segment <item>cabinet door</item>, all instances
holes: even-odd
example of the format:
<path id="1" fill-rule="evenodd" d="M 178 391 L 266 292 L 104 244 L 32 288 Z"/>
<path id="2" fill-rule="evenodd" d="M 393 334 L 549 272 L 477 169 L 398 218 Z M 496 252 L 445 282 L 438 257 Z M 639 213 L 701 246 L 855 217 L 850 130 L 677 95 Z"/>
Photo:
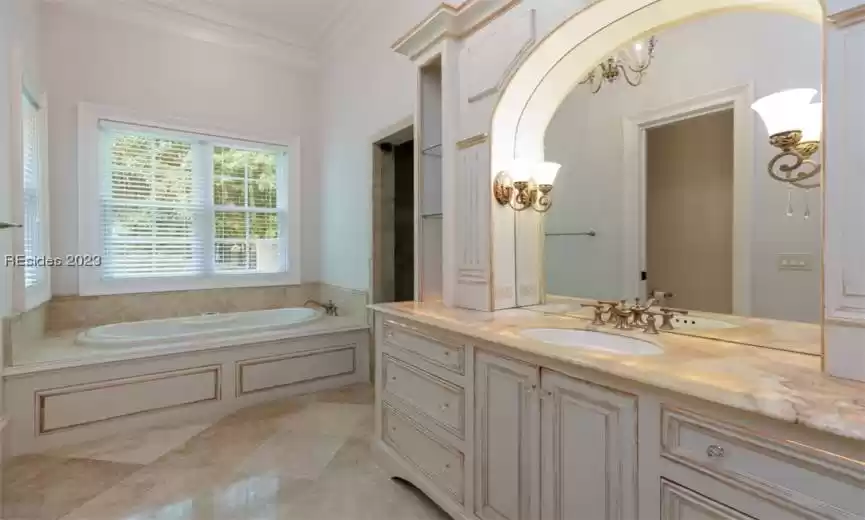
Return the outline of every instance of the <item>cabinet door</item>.
<path id="1" fill-rule="evenodd" d="M 542 520 L 633 520 L 637 518 L 637 405 L 635 396 L 621 393 L 544 370 L 542 374 L 542 511 Z"/>
<path id="2" fill-rule="evenodd" d="M 477 351 L 475 370 L 475 514 L 483 520 L 534 520 L 538 519 L 539 467 L 539 425 L 540 421 L 538 384 L 539 372 L 537 367 Z"/>
<path id="3" fill-rule="evenodd" d="M 753 518 L 692 491 L 668 481 L 661 480 L 661 520 L 754 520 Z"/>

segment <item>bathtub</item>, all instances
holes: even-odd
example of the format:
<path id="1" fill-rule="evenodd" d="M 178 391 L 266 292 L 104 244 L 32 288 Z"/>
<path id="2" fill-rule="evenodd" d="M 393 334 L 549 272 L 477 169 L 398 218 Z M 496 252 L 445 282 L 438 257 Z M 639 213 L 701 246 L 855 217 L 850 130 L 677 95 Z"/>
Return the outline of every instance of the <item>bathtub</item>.
<path id="1" fill-rule="evenodd" d="M 299 326 L 321 318 L 324 314 L 323 310 L 302 307 L 257 311 L 217 314 L 207 314 L 196 316 L 113 324 L 92 328 L 77 334 L 76 344 L 87 347 L 117 348 L 140 347 L 156 347 L 177 343 L 186 343 L 217 338 L 227 338 L 264 333 L 272 333 Z"/>

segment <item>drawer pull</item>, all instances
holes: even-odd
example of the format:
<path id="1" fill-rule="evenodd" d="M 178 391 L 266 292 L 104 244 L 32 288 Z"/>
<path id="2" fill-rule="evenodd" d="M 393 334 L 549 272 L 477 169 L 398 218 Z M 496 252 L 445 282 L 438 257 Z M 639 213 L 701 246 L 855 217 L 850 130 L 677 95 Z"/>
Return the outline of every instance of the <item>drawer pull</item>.
<path id="1" fill-rule="evenodd" d="M 718 445 L 711 445 L 707 448 L 706 453 L 709 458 L 721 458 L 725 456 L 725 451 L 723 447 Z"/>

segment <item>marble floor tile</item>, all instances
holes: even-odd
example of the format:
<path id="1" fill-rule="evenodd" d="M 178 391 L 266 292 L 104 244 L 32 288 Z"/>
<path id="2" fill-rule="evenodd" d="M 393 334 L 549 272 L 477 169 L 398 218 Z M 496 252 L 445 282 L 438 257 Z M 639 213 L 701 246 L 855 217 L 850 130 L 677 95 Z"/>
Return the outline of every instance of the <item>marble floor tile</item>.
<path id="1" fill-rule="evenodd" d="M 169 452 L 179 447 L 209 427 L 211 424 L 192 424 L 174 427 L 155 428 L 141 432 L 92 441 L 70 447 L 66 447 L 50 452 L 51 455 L 74 458 L 147 465 L 152 463 Z"/>
<path id="2" fill-rule="evenodd" d="M 449 518 L 418 490 L 392 479 L 374 460 L 370 444 L 374 426 L 371 388 L 367 385 L 248 407 L 209 426 L 159 429 L 105 440 L 63 449 L 50 455 L 34 455 L 16 458 L 5 467 L 5 519 L 24 520 L 442 520 Z M 141 465 L 110 461 L 138 461 Z"/>
<path id="3" fill-rule="evenodd" d="M 240 472 L 250 474 L 274 474 L 299 479 L 308 479 L 313 480 L 319 478 L 325 469 L 346 441 L 347 436 L 338 436 L 290 431 L 283 431 L 274 435 L 259 447 L 251 456 L 238 466 Z"/>
<path id="4" fill-rule="evenodd" d="M 371 405 L 322 402 L 313 402 L 298 412 L 286 416 L 279 421 L 281 428 L 296 432 L 339 436 L 348 437 L 368 413 Z"/>
<path id="5" fill-rule="evenodd" d="M 367 404 L 374 401 L 374 386 L 366 384 L 358 384 L 338 389 L 322 392 L 314 395 L 317 401 L 328 402 L 352 404 Z"/>
<path id="6" fill-rule="evenodd" d="M 141 469 L 142 465 L 57 457 L 42 455 L 25 455 L 13 459 L 4 465 L 3 484 L 3 518 L 17 518 L 23 520 L 54 520 L 79 507 L 87 501 L 109 489 L 117 482 Z"/>

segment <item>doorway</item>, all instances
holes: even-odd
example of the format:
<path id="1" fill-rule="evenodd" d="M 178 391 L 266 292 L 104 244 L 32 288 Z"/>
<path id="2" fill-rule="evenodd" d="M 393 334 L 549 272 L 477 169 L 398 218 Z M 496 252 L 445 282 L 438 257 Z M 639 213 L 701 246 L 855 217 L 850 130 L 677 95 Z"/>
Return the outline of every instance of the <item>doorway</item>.
<path id="1" fill-rule="evenodd" d="M 645 213 L 647 289 L 651 297 L 656 291 L 668 293 L 672 305 L 683 308 L 726 314 L 733 314 L 733 222 L 734 200 L 734 124 L 733 109 L 727 109 L 651 128 L 646 131 L 646 192 Z"/>
<path id="2" fill-rule="evenodd" d="M 732 313 L 738 315 L 750 315 L 752 306 L 752 217 L 754 170 L 755 164 L 754 153 L 754 113 L 750 106 L 754 99 L 754 85 L 743 84 L 651 109 L 623 119 L 624 161 L 623 206 L 625 210 L 624 231 L 622 235 L 622 278 L 625 282 L 625 298 L 646 297 L 650 290 L 674 292 L 670 289 L 649 286 L 648 279 L 651 275 L 647 267 L 647 230 L 646 226 L 647 202 L 647 136 L 652 129 L 721 112 L 732 113 L 732 179 L 733 185 L 731 226 L 732 230 Z M 670 306 L 682 307 L 686 304 L 675 298 L 666 303 Z M 711 139 L 705 139 L 703 144 L 711 144 Z"/>
<path id="3" fill-rule="evenodd" d="M 373 143 L 374 170 L 373 189 L 373 235 L 372 302 L 379 303 L 415 300 L 415 264 L 414 260 L 415 238 L 415 163 L 414 126 L 399 125 L 398 129 Z"/>

